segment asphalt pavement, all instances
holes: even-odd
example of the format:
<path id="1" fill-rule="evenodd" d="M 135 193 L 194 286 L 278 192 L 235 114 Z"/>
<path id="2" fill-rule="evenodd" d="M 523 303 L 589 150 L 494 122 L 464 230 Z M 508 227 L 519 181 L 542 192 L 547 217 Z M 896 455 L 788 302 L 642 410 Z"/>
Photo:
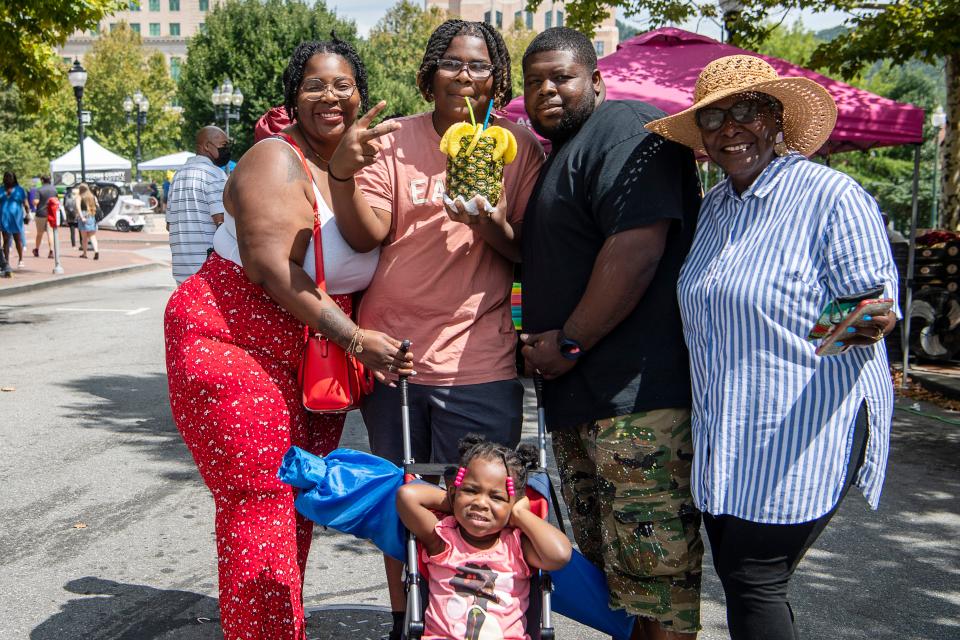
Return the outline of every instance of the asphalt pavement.
<path id="1" fill-rule="evenodd" d="M 162 334 L 162 311 L 174 285 L 166 268 L 122 275 L 0 297 L 0 449 L 4 458 L 0 470 L 0 638 L 44 640 L 203 640 L 219 638 L 212 502 L 171 420 L 167 397 Z M 870 511 L 859 493 L 851 492 L 837 516 L 798 569 L 791 593 L 803 638 L 943 640 L 960 638 L 960 415 L 906 400 L 898 401 L 889 471 L 879 512 Z M 308 607 L 348 604 L 385 605 L 387 600 L 379 553 L 368 544 L 330 531 L 316 531 L 304 595 Z M 721 592 L 708 559 L 704 566 L 703 639 L 726 638 Z M 605 636 L 569 621 L 558 621 L 558 639 L 599 640 Z M 358 415 L 350 416 L 342 445 L 365 448 L 365 436 Z M 530 439 L 535 431 L 532 393 L 528 393 L 524 435 Z"/>

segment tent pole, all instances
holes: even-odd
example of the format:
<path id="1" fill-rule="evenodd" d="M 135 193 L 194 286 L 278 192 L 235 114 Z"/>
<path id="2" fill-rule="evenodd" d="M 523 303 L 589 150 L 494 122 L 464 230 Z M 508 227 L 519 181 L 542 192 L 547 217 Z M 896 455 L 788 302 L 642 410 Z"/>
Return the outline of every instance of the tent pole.
<path id="1" fill-rule="evenodd" d="M 903 367 L 900 388 L 906 388 L 908 374 L 910 345 L 909 341 L 910 333 L 910 312 L 912 304 L 915 261 L 916 238 L 918 210 L 919 173 L 921 153 L 921 145 L 916 143 L 915 148 L 912 193 L 912 205 L 910 231 L 910 241 L 908 249 L 908 259 L 906 279 L 906 299 L 904 307 L 904 319 L 902 325 L 902 337 Z"/>

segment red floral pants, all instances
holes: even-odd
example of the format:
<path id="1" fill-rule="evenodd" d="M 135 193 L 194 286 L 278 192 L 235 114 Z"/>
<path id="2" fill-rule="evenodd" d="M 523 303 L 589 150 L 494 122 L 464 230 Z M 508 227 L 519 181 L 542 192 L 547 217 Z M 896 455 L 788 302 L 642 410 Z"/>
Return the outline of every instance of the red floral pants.
<path id="1" fill-rule="evenodd" d="M 174 419 L 215 501 L 221 620 L 225 639 L 298 640 L 305 638 L 302 599 L 303 579 L 313 525 L 294 511 L 292 488 L 276 479 L 284 452 L 293 444 L 316 454 L 326 454 L 338 445 L 345 415 L 313 415 L 303 409 L 297 376 L 304 339 L 304 326 L 246 278 L 241 267 L 213 253 L 198 273 L 184 282 L 169 299 L 165 316 L 165 339 L 170 401 Z"/>

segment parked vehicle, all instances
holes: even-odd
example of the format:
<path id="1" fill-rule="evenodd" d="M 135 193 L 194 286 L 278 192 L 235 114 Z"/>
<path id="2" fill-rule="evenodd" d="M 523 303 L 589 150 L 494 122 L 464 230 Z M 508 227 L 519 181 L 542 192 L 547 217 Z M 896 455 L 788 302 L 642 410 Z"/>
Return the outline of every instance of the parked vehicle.
<path id="1" fill-rule="evenodd" d="M 152 212 L 152 208 L 133 193 L 128 185 L 120 183 L 105 181 L 95 181 L 90 184 L 91 190 L 98 202 L 97 220 L 99 229 L 114 230 L 123 232 L 134 231 L 141 231 L 145 224 L 144 215 Z M 64 194 L 65 203 L 70 201 L 72 209 L 72 197 L 75 185 L 67 188 Z"/>

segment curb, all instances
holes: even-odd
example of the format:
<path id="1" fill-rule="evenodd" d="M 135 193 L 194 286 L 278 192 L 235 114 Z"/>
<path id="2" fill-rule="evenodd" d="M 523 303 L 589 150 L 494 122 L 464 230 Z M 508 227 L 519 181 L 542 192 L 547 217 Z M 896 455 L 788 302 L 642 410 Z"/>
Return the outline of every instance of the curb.
<path id="1" fill-rule="evenodd" d="M 919 372 L 911 370 L 908 375 L 911 380 L 929 391 L 938 393 L 952 400 L 960 400 L 960 389 L 956 383 L 952 384 L 944 380 L 950 377 L 926 372 Z"/>
<path id="2" fill-rule="evenodd" d="M 55 287 L 85 281 L 121 275 L 160 268 L 170 268 L 166 264 L 155 262 L 132 265 L 57 277 L 50 279 L 10 286 L 0 287 L 0 297 L 10 296 L 35 290 Z"/>

